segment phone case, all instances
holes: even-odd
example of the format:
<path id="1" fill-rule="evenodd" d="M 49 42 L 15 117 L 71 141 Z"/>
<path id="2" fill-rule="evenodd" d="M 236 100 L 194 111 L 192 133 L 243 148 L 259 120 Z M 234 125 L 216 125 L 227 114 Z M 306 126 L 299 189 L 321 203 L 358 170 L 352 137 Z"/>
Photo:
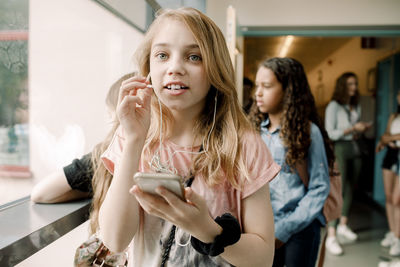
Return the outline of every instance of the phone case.
<path id="1" fill-rule="evenodd" d="M 177 175 L 165 173 L 147 173 L 139 172 L 134 175 L 134 179 L 139 188 L 144 191 L 149 193 L 158 194 L 154 191 L 158 186 L 162 186 L 175 194 L 182 199 L 184 199 L 184 188 L 181 181 L 181 177 Z"/>

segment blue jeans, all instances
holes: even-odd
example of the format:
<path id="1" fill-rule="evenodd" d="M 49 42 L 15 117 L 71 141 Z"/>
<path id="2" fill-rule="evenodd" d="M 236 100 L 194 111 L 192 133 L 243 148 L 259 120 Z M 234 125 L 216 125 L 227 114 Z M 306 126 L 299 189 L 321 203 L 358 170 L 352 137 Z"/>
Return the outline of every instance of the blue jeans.
<path id="1" fill-rule="evenodd" d="M 320 239 L 320 233 L 321 223 L 316 219 L 308 226 L 306 228 L 290 237 L 290 239 L 280 248 L 275 250 L 275 254 L 274 258 L 273 267 L 314 267 L 317 259 Z"/>

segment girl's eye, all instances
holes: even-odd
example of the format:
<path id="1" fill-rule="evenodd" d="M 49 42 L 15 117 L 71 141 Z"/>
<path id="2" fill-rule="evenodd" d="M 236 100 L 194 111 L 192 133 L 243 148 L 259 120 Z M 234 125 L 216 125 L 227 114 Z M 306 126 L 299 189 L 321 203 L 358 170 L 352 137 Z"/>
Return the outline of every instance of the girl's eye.
<path id="1" fill-rule="evenodd" d="M 156 56 L 158 59 L 163 60 L 167 59 L 167 55 L 164 53 L 158 53 Z"/>
<path id="2" fill-rule="evenodd" d="M 201 57 L 197 55 L 190 55 L 189 58 L 190 61 L 201 61 Z"/>

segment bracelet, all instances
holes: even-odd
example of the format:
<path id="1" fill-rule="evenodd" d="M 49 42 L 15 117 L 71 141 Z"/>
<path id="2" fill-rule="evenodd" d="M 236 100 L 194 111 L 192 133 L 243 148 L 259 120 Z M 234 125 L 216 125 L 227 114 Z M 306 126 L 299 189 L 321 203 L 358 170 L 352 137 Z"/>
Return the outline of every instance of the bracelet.
<path id="1" fill-rule="evenodd" d="M 240 225 L 237 219 L 229 213 L 226 213 L 221 216 L 216 218 L 215 222 L 219 224 L 223 229 L 221 234 L 215 237 L 214 241 L 211 243 L 205 243 L 192 236 L 191 239 L 191 244 L 194 249 L 198 252 L 204 255 L 216 256 L 224 252 L 224 248 L 235 243 L 240 239 L 241 233 Z"/>

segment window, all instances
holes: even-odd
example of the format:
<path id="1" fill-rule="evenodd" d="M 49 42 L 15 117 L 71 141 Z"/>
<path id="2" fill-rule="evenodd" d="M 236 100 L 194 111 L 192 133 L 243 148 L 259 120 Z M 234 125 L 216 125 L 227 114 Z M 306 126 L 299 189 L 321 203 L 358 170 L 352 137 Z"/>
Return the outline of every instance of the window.
<path id="1" fill-rule="evenodd" d="M 28 42 L 29 16 L 28 12 L 29 0 L 6 0 L 0 2 L 0 177 L 30 177 L 29 166 L 28 111 Z"/>

